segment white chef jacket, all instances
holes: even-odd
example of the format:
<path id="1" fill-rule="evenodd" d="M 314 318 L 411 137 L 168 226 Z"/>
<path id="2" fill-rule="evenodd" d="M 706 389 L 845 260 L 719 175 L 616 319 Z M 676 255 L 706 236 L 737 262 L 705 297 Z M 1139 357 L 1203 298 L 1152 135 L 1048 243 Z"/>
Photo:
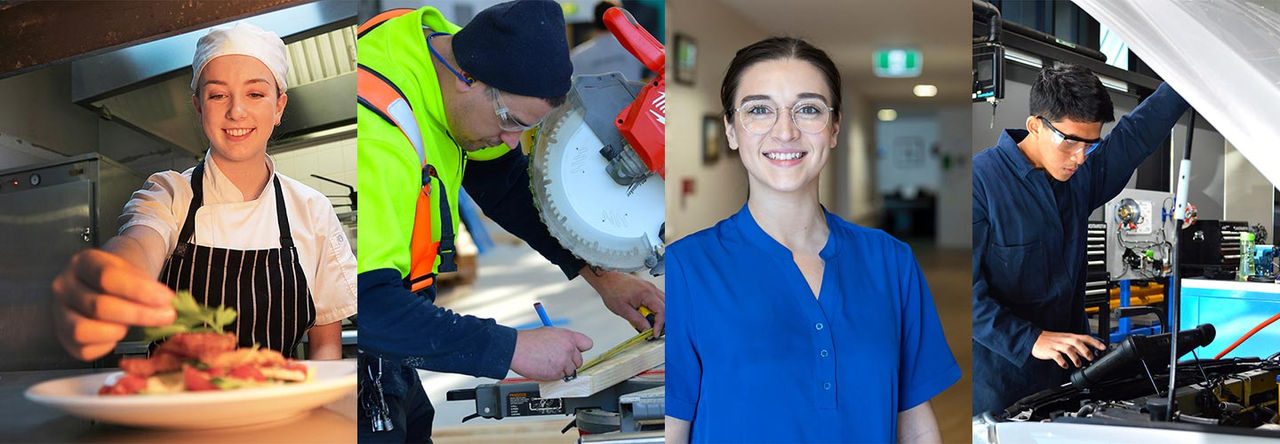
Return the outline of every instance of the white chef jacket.
<path id="1" fill-rule="evenodd" d="M 315 325 L 329 324 L 357 314 L 356 259 L 329 199 L 321 193 L 293 179 L 275 172 L 273 159 L 268 155 L 266 159 L 269 171 L 279 178 L 292 235 L 316 311 Z M 269 181 L 257 199 L 245 202 L 243 193 L 218 169 L 216 162 L 205 153 L 204 200 L 196 215 L 196 226 L 190 242 L 203 246 L 241 250 L 280 248 L 274 188 Z M 152 174 L 141 189 L 134 192 L 120 217 L 120 234 L 135 224 L 152 228 L 164 239 L 166 258 L 175 247 L 193 196 L 190 178 L 194 167 L 183 172 L 167 171 Z"/>

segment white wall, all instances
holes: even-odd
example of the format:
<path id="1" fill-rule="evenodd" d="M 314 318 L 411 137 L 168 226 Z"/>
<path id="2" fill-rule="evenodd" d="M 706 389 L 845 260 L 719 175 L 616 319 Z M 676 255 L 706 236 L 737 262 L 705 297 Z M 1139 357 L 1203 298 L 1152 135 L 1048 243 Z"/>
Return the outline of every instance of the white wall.
<path id="1" fill-rule="evenodd" d="M 675 32 L 691 37 L 697 44 L 696 80 L 692 87 L 675 82 L 674 57 L 667 65 L 667 101 L 666 202 L 667 214 L 666 237 L 669 242 L 707 227 L 737 211 L 745 202 L 747 193 L 745 172 L 735 151 L 724 153 L 716 164 L 702 165 L 702 120 L 704 115 L 719 115 L 723 111 L 719 101 L 719 88 L 725 71 L 737 49 L 768 36 L 735 12 L 725 9 L 716 2 L 673 2 L 668 5 L 668 21 L 666 41 L 671 52 L 675 50 Z M 693 181 L 694 193 L 681 197 L 682 181 Z M 706 21 L 707 17 L 715 17 L 714 26 Z"/>
<path id="2" fill-rule="evenodd" d="M 938 107 L 939 136 L 938 141 L 940 154 L 949 157 L 950 163 L 942 166 L 942 180 L 944 184 L 938 195 L 936 243 L 941 247 L 966 249 L 972 247 L 972 170 L 970 150 L 973 115 L 969 105 Z"/>
<path id="3" fill-rule="evenodd" d="M 310 174 L 316 174 L 357 187 L 357 145 L 355 137 L 289 151 L 272 155 L 278 172 L 297 180 L 327 195 L 346 195 L 349 191 L 344 187 L 311 177 Z M 350 211 L 348 207 L 336 208 L 338 214 Z M 348 203 L 347 199 L 333 199 L 334 203 Z"/>
<path id="4" fill-rule="evenodd" d="M 835 202 L 834 211 L 848 221 L 865 226 L 875 226 L 882 203 L 878 195 L 875 191 L 876 173 L 873 162 L 875 157 L 872 147 L 875 139 L 874 108 L 868 99 L 846 84 L 843 99 L 844 116 L 841 131 L 843 139 L 837 149 L 837 157 L 836 174 L 832 174 L 830 168 L 824 174 L 824 179 L 834 177 L 831 192 L 824 194 L 823 201 L 829 208 L 833 208 L 827 201 Z"/>
<path id="5" fill-rule="evenodd" d="M 1246 221 L 1251 225 L 1259 223 L 1270 230 L 1274 223 L 1274 195 L 1276 188 L 1233 146 L 1227 141 L 1224 148 L 1223 164 L 1225 173 L 1223 175 L 1223 220 Z M 1278 233 L 1270 233 L 1268 242 L 1275 245 Z"/>

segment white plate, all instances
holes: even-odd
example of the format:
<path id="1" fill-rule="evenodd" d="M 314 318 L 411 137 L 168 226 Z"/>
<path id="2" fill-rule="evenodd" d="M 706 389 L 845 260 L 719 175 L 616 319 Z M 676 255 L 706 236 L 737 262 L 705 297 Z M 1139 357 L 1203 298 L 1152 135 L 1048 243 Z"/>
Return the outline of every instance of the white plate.
<path id="1" fill-rule="evenodd" d="M 107 422 L 135 426 L 175 429 L 208 429 L 268 423 L 300 416 L 342 397 L 356 387 L 356 363 L 352 360 L 342 361 L 300 361 L 313 369 L 312 379 L 306 383 L 218 392 L 194 392 L 157 395 L 117 396 L 98 396 L 97 392 L 107 378 L 118 378 L 121 372 L 101 373 L 46 381 L 32 386 L 25 393 L 25 397 L 34 402 L 59 409 L 76 416 Z"/>

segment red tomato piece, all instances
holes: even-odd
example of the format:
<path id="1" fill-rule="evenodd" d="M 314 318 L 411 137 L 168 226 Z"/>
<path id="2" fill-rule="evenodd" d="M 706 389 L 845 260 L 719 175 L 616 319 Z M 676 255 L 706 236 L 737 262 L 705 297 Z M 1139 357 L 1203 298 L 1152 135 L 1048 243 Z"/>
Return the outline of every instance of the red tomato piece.
<path id="1" fill-rule="evenodd" d="M 249 364 L 244 364 L 231 369 L 229 376 L 240 379 L 256 381 L 260 382 L 266 379 L 259 369 Z"/>
<path id="2" fill-rule="evenodd" d="M 186 365 L 183 370 L 186 389 L 190 391 L 200 391 L 219 390 L 219 388 L 212 384 L 208 374 Z"/>

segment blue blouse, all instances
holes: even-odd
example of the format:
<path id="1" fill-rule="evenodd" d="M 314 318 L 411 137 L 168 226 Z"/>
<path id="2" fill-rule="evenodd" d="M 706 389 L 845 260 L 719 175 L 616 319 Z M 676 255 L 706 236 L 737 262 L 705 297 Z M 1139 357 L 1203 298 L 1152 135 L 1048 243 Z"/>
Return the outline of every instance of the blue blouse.
<path id="1" fill-rule="evenodd" d="M 714 226 L 674 242 L 667 250 L 666 415 L 691 422 L 690 442 L 893 442 L 896 438 L 897 414 L 927 401 L 960 379 L 961 372 L 946 342 L 928 286 L 908 246 L 881 231 L 857 226 L 825 212 L 830 235 L 819 255 L 825 263 L 820 296 L 816 299 L 788 250 L 761 230 L 745 205 L 739 212 Z"/>

